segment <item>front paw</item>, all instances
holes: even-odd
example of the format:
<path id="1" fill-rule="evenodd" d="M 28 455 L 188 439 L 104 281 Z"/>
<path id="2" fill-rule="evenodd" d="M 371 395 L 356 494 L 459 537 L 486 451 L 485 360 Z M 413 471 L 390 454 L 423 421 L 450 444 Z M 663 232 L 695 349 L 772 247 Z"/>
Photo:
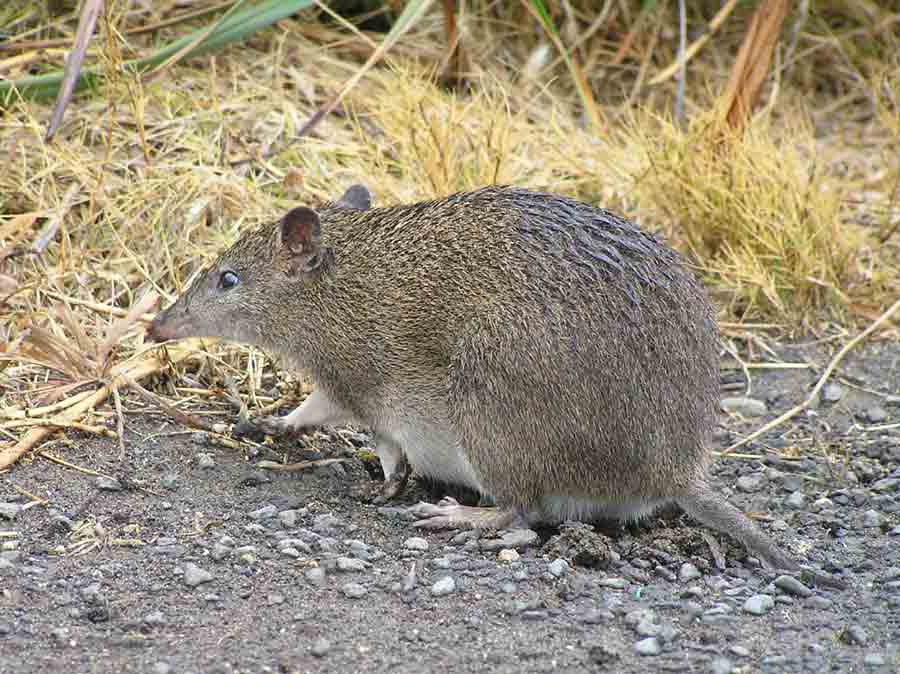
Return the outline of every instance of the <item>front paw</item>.
<path id="1" fill-rule="evenodd" d="M 293 438 L 299 436 L 301 430 L 293 426 L 286 422 L 286 417 L 268 416 L 262 416 L 251 421 L 252 426 L 260 433 L 276 438 L 282 437 Z"/>

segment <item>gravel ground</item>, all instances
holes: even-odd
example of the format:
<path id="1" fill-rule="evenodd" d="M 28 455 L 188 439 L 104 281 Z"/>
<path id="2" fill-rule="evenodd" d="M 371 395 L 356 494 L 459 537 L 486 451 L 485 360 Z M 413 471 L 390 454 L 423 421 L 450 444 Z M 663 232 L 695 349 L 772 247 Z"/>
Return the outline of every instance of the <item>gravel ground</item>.
<path id="1" fill-rule="evenodd" d="M 738 546 L 671 511 L 633 528 L 574 525 L 551 530 L 502 532 L 484 537 L 414 531 L 400 507 L 445 493 L 440 485 L 411 484 L 399 502 L 380 508 L 369 503 L 379 484 L 372 465 L 355 457 L 350 445 L 367 445 L 366 435 L 329 430 L 290 450 L 290 460 L 349 454 L 348 462 L 292 474 L 260 470 L 244 452 L 211 445 L 206 438 L 145 415 L 128 417 L 124 460 L 115 441 L 72 436 L 51 450 L 71 462 L 115 477 L 99 479 L 39 458 L 21 463 L 3 476 L 0 497 L 0 673 L 62 672 L 446 672 L 895 672 L 900 670 L 900 380 L 900 344 L 875 344 L 851 353 L 817 410 L 799 416 L 742 451 L 760 458 L 720 459 L 714 469 L 715 483 L 740 507 L 758 517 L 774 538 L 806 564 L 844 577 L 850 589 L 839 591 L 763 571 Z M 788 362 L 809 359 L 815 369 L 754 370 L 752 400 L 726 400 L 727 407 L 741 414 L 723 414 L 717 449 L 804 399 L 829 356 L 822 348 L 784 347 L 779 355 Z M 13 484 L 48 500 L 48 505 L 21 510 L 26 501 Z M 742 395 L 732 387 L 741 373 L 723 371 L 724 397 Z M 799 456 L 787 460 L 765 452 L 766 448 Z"/>

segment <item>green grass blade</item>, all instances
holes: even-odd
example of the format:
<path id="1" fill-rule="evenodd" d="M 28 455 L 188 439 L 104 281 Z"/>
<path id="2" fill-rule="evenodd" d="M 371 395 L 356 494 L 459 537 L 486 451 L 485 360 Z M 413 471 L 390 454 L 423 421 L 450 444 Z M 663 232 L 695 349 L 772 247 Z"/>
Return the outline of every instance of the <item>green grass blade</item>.
<path id="1" fill-rule="evenodd" d="M 314 4 L 314 0 L 265 0 L 257 5 L 228 16 L 231 10 L 219 20 L 221 24 L 198 44 L 183 55 L 182 59 L 218 49 L 243 39 L 253 33 Z M 55 96 L 63 79 L 63 72 L 23 78 L 18 80 L 0 82 L 0 105 L 8 104 L 16 93 L 26 99 L 41 99 Z M 169 44 L 147 57 L 126 62 L 123 67 L 143 72 L 158 66 L 189 44 L 208 29 L 200 29 Z M 75 84 L 75 91 L 96 86 L 102 77 L 98 69 L 85 69 Z"/>

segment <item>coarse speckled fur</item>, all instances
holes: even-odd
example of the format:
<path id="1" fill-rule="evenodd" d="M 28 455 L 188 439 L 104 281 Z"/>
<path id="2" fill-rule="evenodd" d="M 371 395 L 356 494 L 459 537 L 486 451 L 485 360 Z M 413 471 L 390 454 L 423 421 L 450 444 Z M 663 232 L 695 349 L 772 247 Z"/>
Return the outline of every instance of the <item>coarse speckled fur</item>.
<path id="1" fill-rule="evenodd" d="M 302 208 L 242 236 L 176 303 L 160 314 L 149 331 L 156 340 L 208 335 L 261 346 L 308 373 L 317 385 L 316 397 L 279 423 L 286 426 L 351 419 L 370 426 L 385 448 L 387 473 L 401 451 L 417 473 L 470 486 L 493 498 L 500 510 L 465 508 L 449 502 L 420 508 L 417 515 L 444 525 L 506 523 L 513 515 L 529 522 L 606 517 L 636 519 L 673 500 L 702 522 L 736 537 L 767 563 L 787 569 L 797 566 L 743 515 L 707 487 L 708 443 L 718 404 L 718 335 L 712 308 L 702 288 L 677 253 L 654 236 L 604 210 L 563 197 L 508 187 L 490 187 L 411 205 L 371 209 L 365 188 L 353 187 L 342 199 L 312 211 Z M 218 286 L 224 271 L 236 273 L 240 284 L 226 292 Z"/>

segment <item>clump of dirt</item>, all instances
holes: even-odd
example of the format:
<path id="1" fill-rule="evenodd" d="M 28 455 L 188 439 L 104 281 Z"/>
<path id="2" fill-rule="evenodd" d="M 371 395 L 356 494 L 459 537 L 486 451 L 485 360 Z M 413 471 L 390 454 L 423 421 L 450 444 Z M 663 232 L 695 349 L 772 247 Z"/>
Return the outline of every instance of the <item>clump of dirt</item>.
<path id="1" fill-rule="evenodd" d="M 566 523 L 560 527 L 560 533 L 551 537 L 542 548 L 543 553 L 548 556 L 565 558 L 574 565 L 583 567 L 604 569 L 608 568 L 612 560 L 612 551 L 610 539 L 597 531 L 593 526 L 583 523 Z"/>

